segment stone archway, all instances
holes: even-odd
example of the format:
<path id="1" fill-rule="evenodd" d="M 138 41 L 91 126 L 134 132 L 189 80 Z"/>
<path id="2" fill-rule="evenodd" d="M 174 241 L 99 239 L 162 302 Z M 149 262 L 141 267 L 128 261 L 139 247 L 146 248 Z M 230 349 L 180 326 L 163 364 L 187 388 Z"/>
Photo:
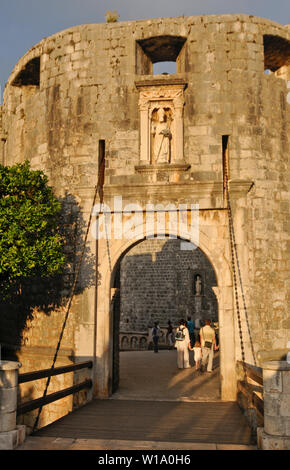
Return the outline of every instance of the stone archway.
<path id="1" fill-rule="evenodd" d="M 204 232 L 200 230 L 199 241 L 199 247 L 209 260 L 215 272 L 217 282 L 217 286 L 213 288 L 218 302 L 220 337 L 221 352 L 220 357 L 221 400 L 232 401 L 236 400 L 236 381 L 235 366 L 236 362 L 235 351 L 234 308 L 233 300 L 232 277 L 229 263 L 225 257 L 222 249 L 216 246 L 211 246 L 210 240 Z M 96 384 L 96 396 L 107 397 L 112 393 L 113 365 L 113 343 L 112 298 L 115 292 L 114 282 L 120 259 L 136 244 L 144 240 L 142 229 L 140 226 L 140 236 L 130 240 L 119 240 L 111 243 L 110 252 L 110 263 L 102 263 L 101 282 L 99 288 L 98 303 L 97 338 Z M 106 252 L 106 240 L 100 240 L 104 255 Z M 180 234 L 180 238 L 189 241 L 187 235 Z M 152 236 L 157 235 L 152 232 Z"/>

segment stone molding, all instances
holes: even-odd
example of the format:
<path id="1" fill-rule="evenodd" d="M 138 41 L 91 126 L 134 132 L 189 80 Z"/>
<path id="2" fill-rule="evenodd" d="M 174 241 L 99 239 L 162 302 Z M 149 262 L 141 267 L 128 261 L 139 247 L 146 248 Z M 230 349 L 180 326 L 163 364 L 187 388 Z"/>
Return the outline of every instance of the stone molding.
<path id="1" fill-rule="evenodd" d="M 142 173 L 150 173 L 160 171 L 182 171 L 180 172 L 187 171 L 190 167 L 190 165 L 185 163 L 176 163 L 168 164 L 170 163 L 166 163 L 162 164 L 154 164 L 150 165 L 146 164 L 142 165 L 136 165 L 135 168 L 136 171 Z"/>
<path id="2" fill-rule="evenodd" d="M 136 200 L 136 194 L 138 200 L 147 197 L 149 193 L 151 196 L 154 195 L 154 199 L 168 197 L 168 182 L 155 182 L 151 183 L 137 183 L 128 185 L 124 184 L 112 184 L 104 186 L 104 198 L 106 203 L 115 196 L 123 196 L 127 199 L 131 198 Z M 204 182 L 188 180 L 188 181 L 170 183 L 170 199 L 183 198 L 186 194 L 187 201 L 194 200 L 205 197 L 209 197 L 214 194 L 221 197 L 223 196 L 223 181 L 208 181 Z M 253 181 L 243 180 L 230 180 L 230 195 L 237 198 L 246 196 L 253 184 Z M 219 207 L 223 209 L 225 207 Z"/>

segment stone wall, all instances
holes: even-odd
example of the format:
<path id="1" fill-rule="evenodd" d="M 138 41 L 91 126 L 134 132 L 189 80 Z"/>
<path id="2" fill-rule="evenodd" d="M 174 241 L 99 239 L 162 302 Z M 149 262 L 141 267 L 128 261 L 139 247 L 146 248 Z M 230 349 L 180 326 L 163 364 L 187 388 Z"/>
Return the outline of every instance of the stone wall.
<path id="1" fill-rule="evenodd" d="M 217 302 L 211 287 L 216 285 L 216 281 L 214 271 L 205 255 L 199 249 L 193 250 L 181 250 L 181 240 L 149 239 L 131 249 L 121 262 L 121 305 L 120 328 L 121 332 L 130 331 L 146 331 L 148 327 L 152 327 L 156 320 L 165 328 L 169 319 L 175 327 L 181 318 L 186 319 L 189 315 L 194 319 L 198 318 L 202 320 L 210 319 L 214 321 L 218 321 Z M 195 279 L 198 274 L 202 279 L 202 295 L 195 295 Z"/>
<path id="2" fill-rule="evenodd" d="M 4 162 L 4 148 L 6 139 L 5 135 L 3 131 L 3 108 L 1 104 L 0 106 L 0 164 L 3 164 Z"/>

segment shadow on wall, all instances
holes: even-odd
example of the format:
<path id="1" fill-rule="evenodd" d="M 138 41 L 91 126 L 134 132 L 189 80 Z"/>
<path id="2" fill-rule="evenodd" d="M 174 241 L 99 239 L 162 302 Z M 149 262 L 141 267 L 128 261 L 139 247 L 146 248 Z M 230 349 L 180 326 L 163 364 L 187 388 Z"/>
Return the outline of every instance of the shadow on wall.
<path id="1" fill-rule="evenodd" d="M 0 339 L 2 359 L 11 360 L 17 360 L 17 354 L 24 342 L 24 332 L 28 329 L 27 324 L 28 320 L 33 320 L 36 313 L 48 316 L 54 311 L 64 308 L 71 294 L 74 278 L 75 271 L 81 256 L 82 248 L 82 244 L 86 233 L 87 223 L 83 218 L 81 209 L 74 196 L 68 193 L 61 201 L 62 207 L 60 221 L 60 231 L 63 237 L 64 243 L 64 251 L 66 258 L 66 263 L 61 273 L 51 278 L 31 278 L 24 280 L 21 285 L 21 294 L 14 292 L 10 301 L 0 301 Z M 75 293 L 79 294 L 85 289 L 95 284 L 95 258 L 91 256 L 90 249 L 86 246 L 82 263 L 81 276 L 81 283 L 77 283 Z M 39 341 L 41 345 L 41 337 Z"/>

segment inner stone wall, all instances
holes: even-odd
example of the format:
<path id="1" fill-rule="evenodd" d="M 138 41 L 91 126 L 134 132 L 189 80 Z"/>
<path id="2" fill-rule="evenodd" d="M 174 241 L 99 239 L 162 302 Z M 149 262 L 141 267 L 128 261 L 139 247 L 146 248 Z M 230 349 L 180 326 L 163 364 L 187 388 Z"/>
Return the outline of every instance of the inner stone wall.
<path id="1" fill-rule="evenodd" d="M 216 285 L 215 273 L 209 261 L 200 249 L 181 249 L 184 245 L 189 248 L 189 244 L 183 245 L 181 240 L 175 239 L 155 239 L 146 240 L 132 248 L 122 261 L 120 274 L 121 286 L 121 300 L 120 331 L 146 331 L 148 327 L 153 326 L 154 321 L 159 321 L 160 326 L 166 326 L 169 319 L 174 325 L 178 324 L 179 319 L 190 316 L 194 319 L 198 318 L 203 320 L 210 319 L 217 322 L 218 314 L 216 297 L 211 287 Z M 198 274 L 202 280 L 201 296 L 196 293 L 195 281 Z"/>

